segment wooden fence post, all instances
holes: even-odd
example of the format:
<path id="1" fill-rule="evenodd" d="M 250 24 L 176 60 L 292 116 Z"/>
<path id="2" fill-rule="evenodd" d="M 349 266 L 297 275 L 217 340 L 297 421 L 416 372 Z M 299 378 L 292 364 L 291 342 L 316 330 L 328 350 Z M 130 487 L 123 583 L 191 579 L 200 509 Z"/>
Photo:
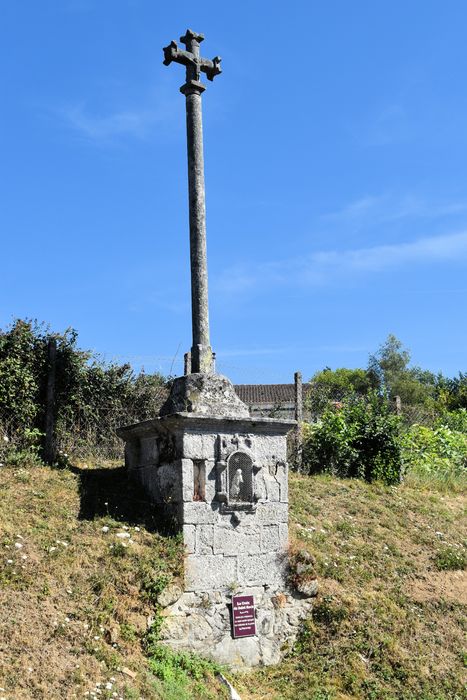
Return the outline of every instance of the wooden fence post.
<path id="1" fill-rule="evenodd" d="M 45 434 L 44 457 L 46 462 L 50 464 L 54 462 L 56 456 L 55 433 L 55 390 L 56 368 L 56 363 L 57 343 L 56 338 L 50 337 L 48 341 L 47 355 L 48 365 L 47 382 L 46 399 L 45 422 Z"/>
<path id="2" fill-rule="evenodd" d="M 302 465 L 302 431 L 303 409 L 302 372 L 295 372 L 294 377 L 295 419 L 297 421 L 297 425 L 295 429 L 295 465 L 298 470 L 300 470 Z"/>

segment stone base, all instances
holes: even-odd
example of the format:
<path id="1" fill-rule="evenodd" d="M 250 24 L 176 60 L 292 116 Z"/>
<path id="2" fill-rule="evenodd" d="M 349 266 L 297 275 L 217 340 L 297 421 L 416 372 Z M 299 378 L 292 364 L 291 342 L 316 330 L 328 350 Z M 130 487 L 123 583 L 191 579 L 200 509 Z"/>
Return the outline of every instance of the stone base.
<path id="1" fill-rule="evenodd" d="M 174 649 L 194 652 L 237 670 L 245 669 L 259 665 L 270 665 L 278 663 L 286 652 L 290 650 L 296 638 L 303 620 L 310 614 L 312 607 L 312 598 L 299 597 L 295 594 L 281 590 L 272 591 L 267 587 L 261 586 L 241 590 L 242 595 L 253 595 L 255 602 L 257 635 L 238 639 L 232 638 L 231 615 L 231 594 L 218 591 L 184 593 L 174 602 L 164 608 L 162 613 L 164 620 L 161 630 L 161 641 Z"/>
<path id="2" fill-rule="evenodd" d="M 199 416 L 206 415 L 214 415 L 218 417 L 243 418 L 249 418 L 249 412 L 247 407 L 236 394 L 233 386 L 229 379 L 219 374 L 192 373 L 174 379 L 169 397 L 160 410 L 161 416 L 177 413 L 192 413 Z"/>
<path id="3" fill-rule="evenodd" d="M 237 397 L 229 380 L 219 375 L 190 374 L 174 380 L 171 393 L 158 418 L 118 429 L 118 434 L 126 443 L 125 454 L 129 476 L 143 486 L 157 513 L 164 514 L 182 532 L 185 549 L 183 592 L 179 589 L 175 596 L 164 591 L 159 600 L 165 617 L 161 638 L 173 648 L 194 651 L 236 668 L 277 663 L 285 649 L 294 641 L 302 619 L 311 607 L 310 601 L 288 592 L 288 476 L 286 435 L 297 424 L 293 421 L 249 417 L 247 408 Z M 231 627 L 231 591 L 254 596 L 256 615 L 256 636 L 233 639 Z"/>

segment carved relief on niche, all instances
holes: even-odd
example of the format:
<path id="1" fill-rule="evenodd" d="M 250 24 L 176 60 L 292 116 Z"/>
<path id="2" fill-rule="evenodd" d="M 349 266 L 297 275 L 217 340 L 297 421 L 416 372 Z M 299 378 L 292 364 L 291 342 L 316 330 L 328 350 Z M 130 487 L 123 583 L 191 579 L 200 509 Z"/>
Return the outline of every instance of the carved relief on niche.
<path id="1" fill-rule="evenodd" d="M 248 436 L 235 435 L 231 438 L 218 436 L 218 458 L 216 463 L 217 479 L 217 499 L 223 503 L 224 509 L 233 510 L 254 510 L 257 499 L 255 492 L 255 477 L 260 468 L 255 465 L 251 451 L 252 441 Z"/>

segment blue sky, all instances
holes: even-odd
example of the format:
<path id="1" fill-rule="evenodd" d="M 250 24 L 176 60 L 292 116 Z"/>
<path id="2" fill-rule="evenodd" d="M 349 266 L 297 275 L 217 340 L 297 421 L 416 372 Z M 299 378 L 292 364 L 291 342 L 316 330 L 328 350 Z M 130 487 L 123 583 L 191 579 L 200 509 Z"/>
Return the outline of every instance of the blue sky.
<path id="1" fill-rule="evenodd" d="M 414 364 L 450 375 L 466 370 L 467 242 L 467 53 L 465 35 L 467 4 L 461 0 L 320 1 L 155 2 L 151 0 L 3 0 L 0 32 L 2 109 L 0 114 L 2 271 L 0 279 L 0 326 L 17 317 L 36 317 L 60 331 L 71 325 L 78 330 L 81 346 L 153 371 L 180 373 L 183 354 L 191 345 L 184 97 L 178 91 L 185 78 L 181 65 L 162 66 L 162 47 L 191 28 L 206 34 L 202 55 L 223 57 L 223 74 L 210 83 L 203 97 L 207 199 L 207 222 L 212 344 L 218 355 L 218 369 L 237 382 L 288 382 L 299 368 L 306 378 L 325 366 L 362 366 L 390 332 L 396 334 L 411 351 Z"/>

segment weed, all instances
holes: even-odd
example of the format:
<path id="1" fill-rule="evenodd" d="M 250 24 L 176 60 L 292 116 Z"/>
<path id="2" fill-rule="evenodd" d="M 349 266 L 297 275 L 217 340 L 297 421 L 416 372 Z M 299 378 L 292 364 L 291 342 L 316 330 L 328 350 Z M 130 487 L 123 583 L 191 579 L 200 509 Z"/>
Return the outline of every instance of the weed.
<path id="1" fill-rule="evenodd" d="M 121 542 L 117 542 L 109 546 L 110 552 L 113 557 L 124 557 L 127 553 L 127 548 L 125 544 Z"/>
<path id="2" fill-rule="evenodd" d="M 151 629 L 146 637 L 146 649 L 149 659 L 149 665 L 155 676 L 163 680 L 180 680 L 190 677 L 196 680 L 201 680 L 207 676 L 221 671 L 220 666 L 213 662 L 194 655 L 187 652 L 176 652 L 167 647 L 160 644 L 157 637 Z"/>
<path id="3" fill-rule="evenodd" d="M 137 637 L 137 632 L 136 628 L 132 625 L 128 623 L 120 623 L 120 635 L 123 640 L 127 642 L 132 642 L 136 641 Z"/>
<path id="4" fill-rule="evenodd" d="M 459 548 L 455 548 L 451 546 L 446 546 L 437 553 L 434 559 L 435 565 L 438 570 L 464 570 L 467 565 L 467 558 L 465 552 Z"/>

